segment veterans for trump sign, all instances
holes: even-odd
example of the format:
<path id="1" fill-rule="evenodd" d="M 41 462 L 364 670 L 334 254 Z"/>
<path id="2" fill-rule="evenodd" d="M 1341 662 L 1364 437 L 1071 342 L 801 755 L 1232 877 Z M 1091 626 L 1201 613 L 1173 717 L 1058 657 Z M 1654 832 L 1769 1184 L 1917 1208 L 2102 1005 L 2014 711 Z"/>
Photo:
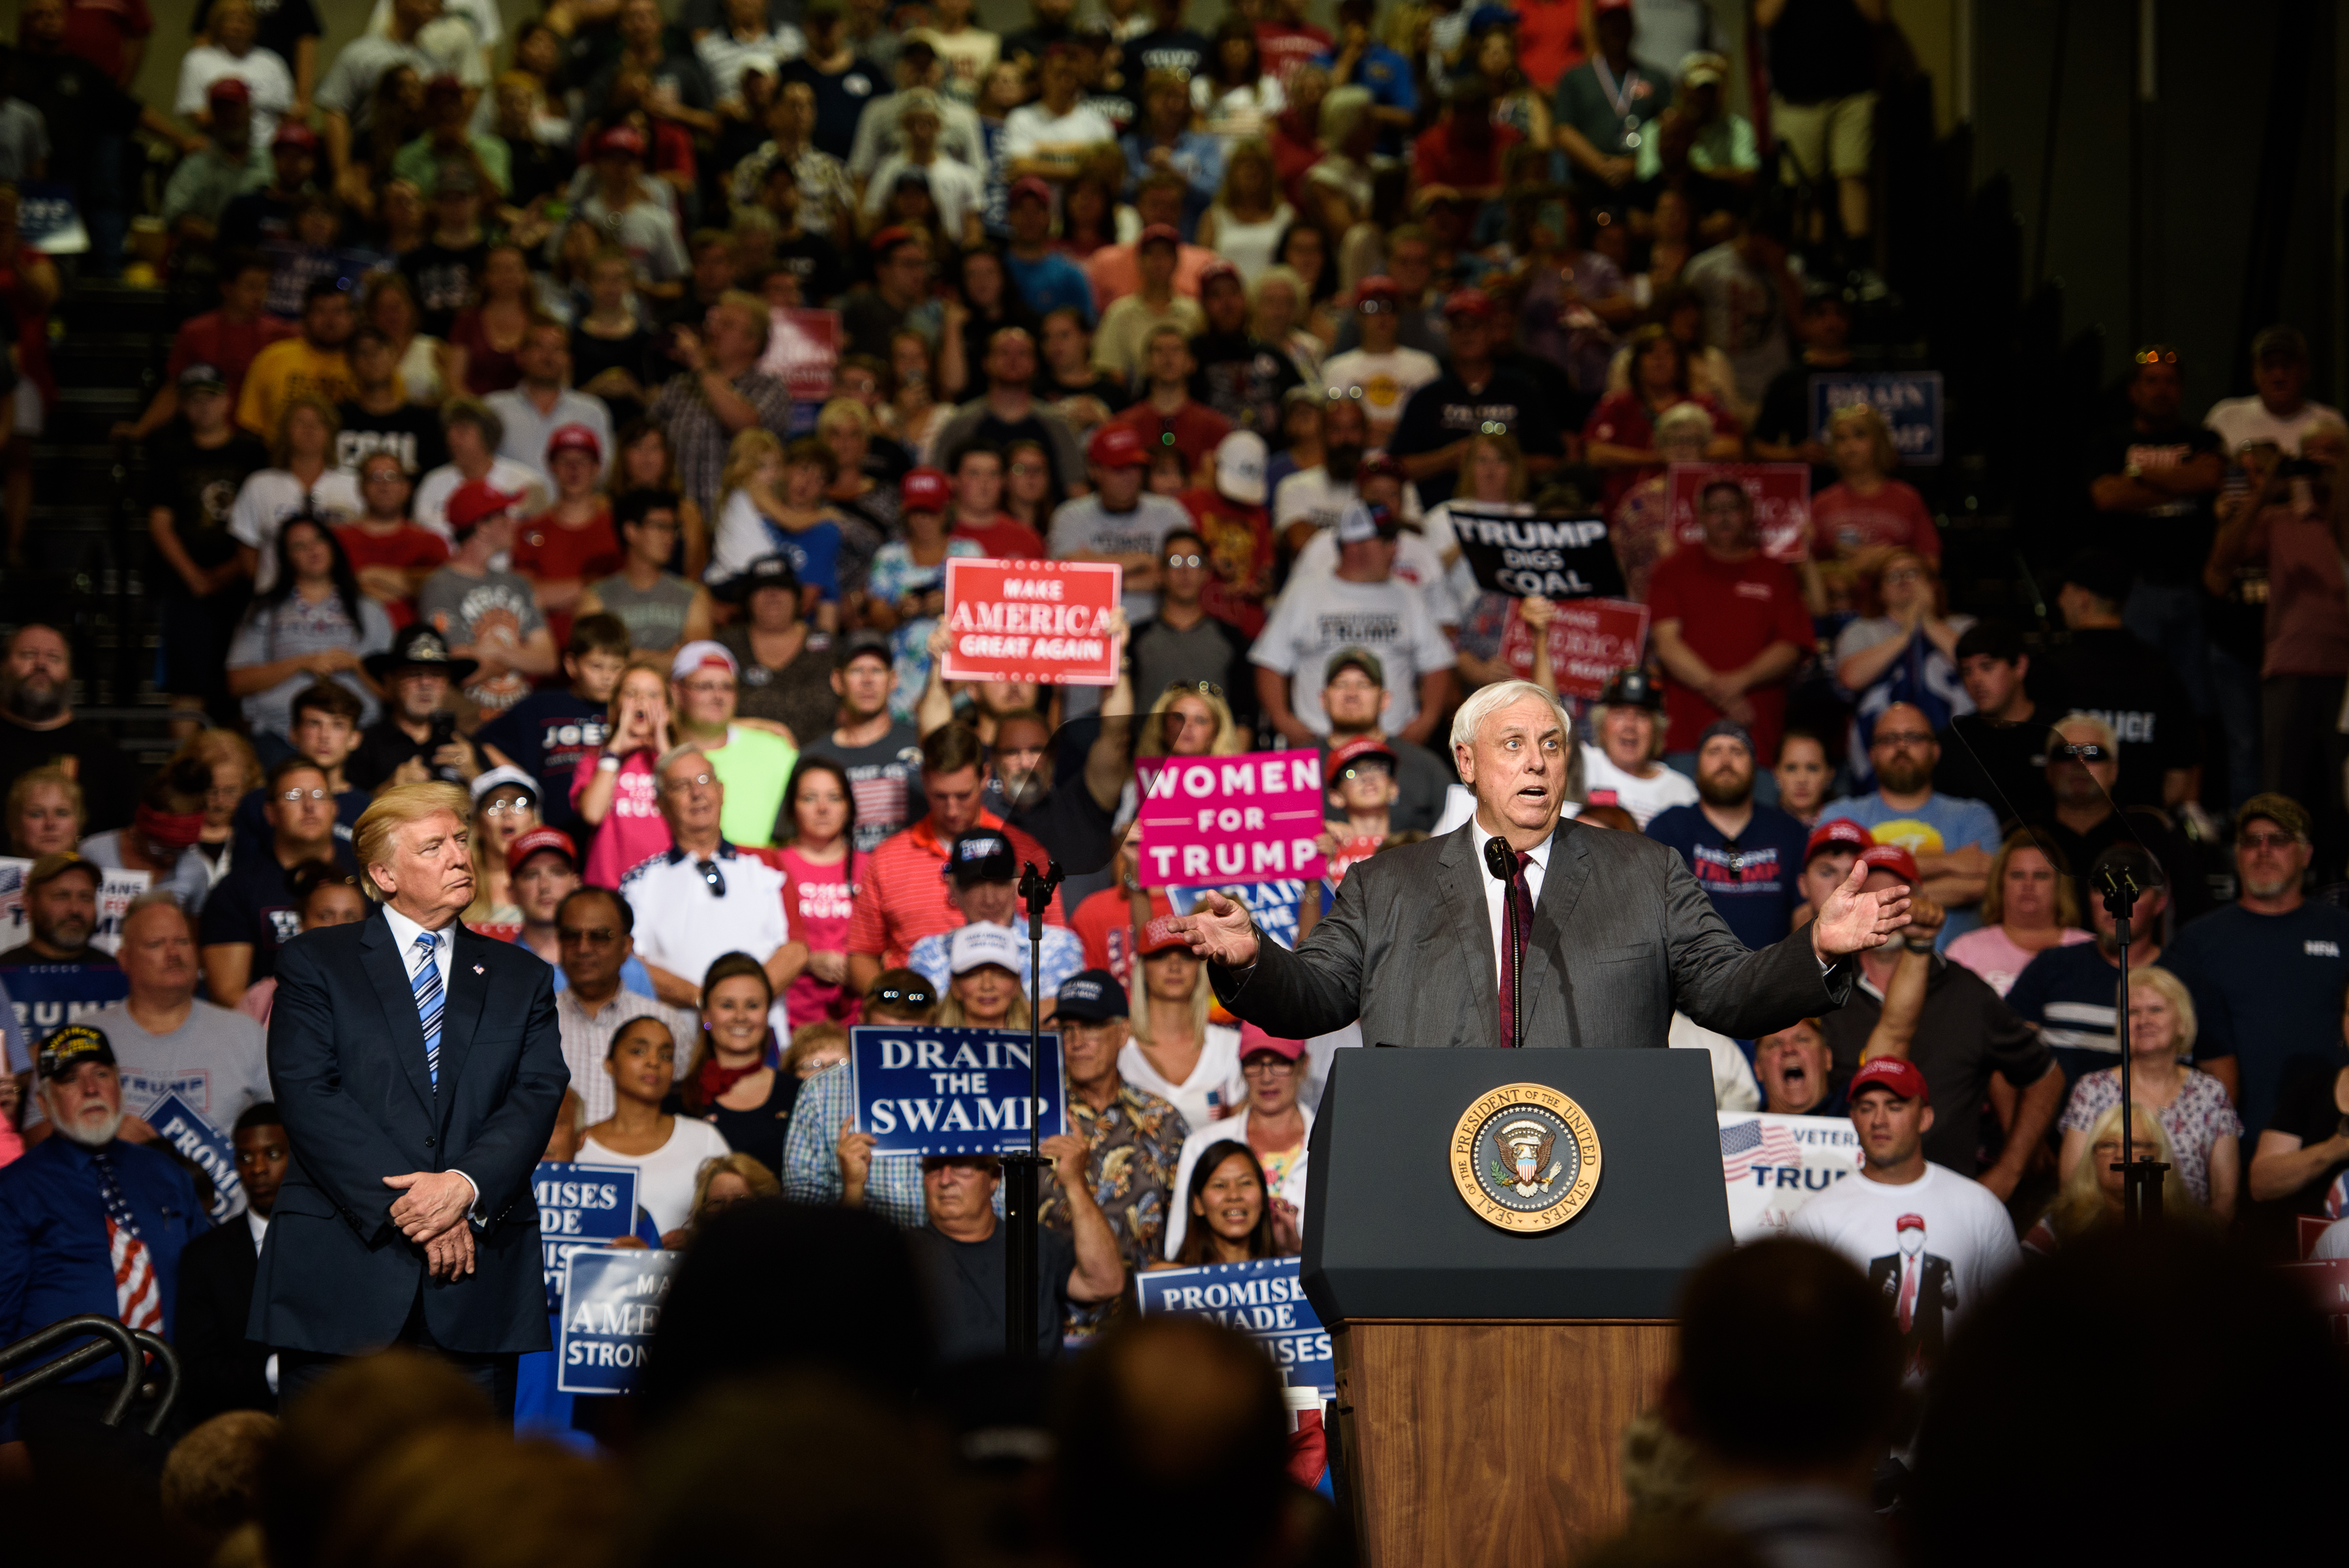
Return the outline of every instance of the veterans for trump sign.
<path id="1" fill-rule="evenodd" d="M 1620 596 L 1625 586 L 1604 519 L 1597 516 L 1519 516 L 1479 511 L 1454 504 L 1450 514 L 1455 538 L 1479 586 L 1515 598 L 1538 597 L 1557 600 Z"/>
<path id="2" fill-rule="evenodd" d="M 1301 1287 L 1299 1257 L 1290 1257 L 1146 1272 L 1134 1275 L 1140 1312 L 1203 1317 L 1248 1335 L 1265 1350 L 1289 1386 L 1316 1387 L 1327 1399 L 1335 1397 L 1334 1355 L 1330 1337 Z"/>
<path id="3" fill-rule="evenodd" d="M 1326 860 L 1316 841 L 1322 831 L 1326 805 L 1319 751 L 1301 749 L 1211 758 L 1150 759 L 1136 764 L 1141 881 L 1147 886 L 1211 884 L 1223 879 L 1257 881 L 1318 879 L 1326 873 Z"/>
<path id="4" fill-rule="evenodd" d="M 1119 674 L 1112 617 L 1121 603 L 1122 568 L 1113 564 L 1035 560 L 1015 561 L 949 557 L 945 567 L 947 646 L 941 671 L 947 680 L 1022 681 L 1068 685 L 1112 686 Z"/>
<path id="5" fill-rule="evenodd" d="M 1024 1031 L 907 1025 L 859 1026 L 852 1031 L 852 1069 L 856 1111 L 855 1130 L 873 1136 L 875 1156 L 990 1155 L 1029 1147 L 1032 1111 L 1038 1140 L 1067 1131 L 1065 1089 L 1059 1034 L 1048 1031 L 1040 1036 L 1041 1057 L 1031 1061 L 1030 1038 Z"/>
<path id="6" fill-rule="evenodd" d="M 631 1392 L 636 1386 L 681 1253 L 665 1251 L 575 1251 L 567 1261 L 557 1351 L 558 1391 L 570 1394 L 616 1394 Z"/>
<path id="7" fill-rule="evenodd" d="M 1783 1115 L 1717 1112 L 1733 1239 L 1741 1243 L 1785 1233 L 1791 1218 L 1812 1196 L 1857 1173 L 1863 1155 L 1857 1135 L 1848 1118 Z"/>
<path id="8" fill-rule="evenodd" d="M 1673 536 L 1682 547 L 1701 545 L 1704 534 L 1700 512 L 1702 491 L 1718 480 L 1736 482 L 1751 503 L 1757 544 L 1765 556 L 1785 564 L 1810 558 L 1811 524 L 1808 465 L 1802 463 L 1674 463 L 1668 469 L 1667 492 L 1668 519 Z"/>
<path id="9" fill-rule="evenodd" d="M 565 1275 L 572 1254 L 636 1233 L 636 1173 L 634 1168 L 542 1161 L 533 1172 L 533 1189 L 542 1225 L 543 1269 L 549 1313 L 561 1311 Z"/>

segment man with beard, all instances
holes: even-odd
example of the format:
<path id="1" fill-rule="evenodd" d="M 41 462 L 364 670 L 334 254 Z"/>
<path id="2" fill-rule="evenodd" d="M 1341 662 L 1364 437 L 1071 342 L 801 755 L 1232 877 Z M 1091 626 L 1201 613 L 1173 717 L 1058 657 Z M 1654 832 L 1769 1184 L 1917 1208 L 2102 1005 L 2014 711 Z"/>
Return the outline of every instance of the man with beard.
<path id="1" fill-rule="evenodd" d="M 2116 1012 L 2118 960 L 2116 921 L 2099 897 L 2084 905 L 2090 914 L 2095 940 L 2044 950 L 2023 969 L 2003 998 L 2010 1011 L 2036 1028 L 2072 1085 L 2087 1073 L 2116 1065 L 2118 1055 Z M 2137 885 L 2129 958 L 2132 972 L 2162 962 L 2170 890 L 2160 863 L 2138 846 L 2123 844 L 2106 850 L 2088 869 L 2085 878 L 2094 886 L 2109 875 L 2126 876 Z"/>
<path id="2" fill-rule="evenodd" d="M 72 654 L 64 634 L 45 623 L 27 622 L 16 632 L 0 664 L 0 794 L 22 773 L 67 760 L 83 793 L 88 834 L 124 826 L 132 820 L 139 787 L 136 769 L 111 736 L 99 726 L 76 719 L 71 703 Z"/>
<path id="3" fill-rule="evenodd" d="M 10 995 L 29 1003 L 43 1000 L 78 1012 L 81 1004 L 110 1002 L 124 995 L 125 983 L 115 957 L 91 944 L 98 927 L 98 896 L 102 872 L 95 863 L 72 851 L 57 851 L 38 857 L 24 876 L 23 906 L 31 934 L 26 942 L 0 952 L 0 975 L 5 975 Z"/>
<path id="4" fill-rule="evenodd" d="M 1793 928 L 1795 910 L 1805 902 L 1801 876 L 1806 842 L 1805 827 L 1787 813 L 1753 800 L 1756 764 L 1751 738 L 1740 726 L 1723 719 L 1705 731 L 1697 753 L 1698 805 L 1673 807 L 1652 818 L 1646 835 L 1678 850 L 1727 925 L 1750 948 L 1761 949 L 1785 937 Z"/>
<path id="5" fill-rule="evenodd" d="M 2344 985 L 2349 985 L 2349 910 L 2303 896 L 2303 879 L 2312 857 L 2310 814 L 2289 796 L 2270 793 L 2253 796 L 2237 812 L 2235 844 L 2240 878 L 2240 898 L 2186 926 L 2172 940 L 2163 962 L 2190 988 L 2199 1025 L 2195 1064 L 2220 1079 L 2242 1117 L 2244 1147 L 2256 1147 L 2261 1133 L 2274 1117 L 2281 1088 L 2298 1071 L 2331 1070 L 2345 1064 L 2339 1017 Z"/>
<path id="6" fill-rule="evenodd" d="M 122 1140 L 121 1086 L 111 1045 L 102 1032 L 78 1023 L 56 1031 L 40 1044 L 37 1069 L 42 1105 L 57 1133 L 0 1170 L 0 1342 L 11 1342 L 67 1317 L 91 1313 L 172 1339 L 181 1250 L 208 1227 L 190 1178 L 161 1149 Z M 0 1466 L 22 1466 L 26 1448 L 91 1440 L 120 1378 L 119 1360 L 108 1356 L 0 1411 Z M 59 1355 L 88 1341 L 57 1345 Z"/>
<path id="7" fill-rule="evenodd" d="M 1868 795 L 1840 798 L 1822 807 L 1821 820 L 1847 817 L 1868 828 L 1878 845 L 1899 845 L 1912 853 L 1922 881 L 1917 890 L 1949 912 L 1940 938 L 1941 946 L 1980 924 L 1975 909 L 1986 887 L 1990 861 L 2001 841 L 1996 814 L 1985 803 L 1937 794 L 1931 783 L 1940 751 L 1928 717 L 1914 705 L 1895 702 L 1878 717 L 1868 748 L 1878 787 Z"/>

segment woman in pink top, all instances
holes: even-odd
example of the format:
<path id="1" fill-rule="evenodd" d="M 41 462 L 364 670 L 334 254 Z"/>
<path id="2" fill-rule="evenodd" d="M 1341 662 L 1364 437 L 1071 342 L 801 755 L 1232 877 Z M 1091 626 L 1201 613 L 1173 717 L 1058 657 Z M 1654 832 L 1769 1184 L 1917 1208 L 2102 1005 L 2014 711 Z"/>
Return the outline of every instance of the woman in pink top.
<path id="1" fill-rule="evenodd" d="M 667 674 L 665 660 L 641 658 L 630 662 L 613 696 L 610 711 L 610 737 L 593 767 L 578 766 L 573 776 L 572 800 L 582 818 L 597 828 L 584 867 L 584 880 L 590 885 L 616 888 L 626 870 L 670 848 L 672 841 L 659 805 L 654 763 L 674 742 L 667 704 Z"/>
<path id="2" fill-rule="evenodd" d="M 1887 545 L 1907 548 L 1938 566 L 1942 545 L 1929 510 L 1918 490 L 1891 476 L 1899 464 L 1899 452 L 1883 415 L 1871 405 L 1855 403 L 1835 410 L 1827 420 L 1826 434 L 1841 481 L 1814 496 L 1812 509 L 1816 555 L 1822 560 L 1848 559 L 1863 550 Z"/>
<path id="3" fill-rule="evenodd" d="M 855 802 L 843 767 L 828 758 L 802 754 L 787 787 L 785 800 L 792 826 L 789 838 L 764 857 L 786 874 L 785 911 L 791 938 L 809 947 L 808 964 L 787 990 L 784 1000 L 791 1029 L 824 1021 L 855 1022 L 860 1000 L 846 989 L 846 937 L 856 888 L 864 877 L 867 856 L 850 851 Z"/>
<path id="4" fill-rule="evenodd" d="M 1976 973 L 2002 998 L 2026 964 L 2042 950 L 2089 941 L 2093 933 L 2077 926 L 2080 916 L 2073 876 L 2060 849 L 2023 829 L 2007 838 L 1992 861 L 1981 907 L 1983 925 L 1951 941 L 1945 957 Z"/>

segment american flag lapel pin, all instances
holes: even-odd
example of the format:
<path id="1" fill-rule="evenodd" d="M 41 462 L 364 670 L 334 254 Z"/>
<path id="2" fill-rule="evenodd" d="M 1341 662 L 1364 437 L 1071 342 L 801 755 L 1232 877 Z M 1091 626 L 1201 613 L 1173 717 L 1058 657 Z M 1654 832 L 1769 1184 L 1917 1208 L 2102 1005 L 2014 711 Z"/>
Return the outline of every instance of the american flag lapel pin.
<path id="1" fill-rule="evenodd" d="M 473 971 L 476 975 L 481 975 L 485 973 L 485 969 L 483 965 L 478 963 L 472 966 Z"/>

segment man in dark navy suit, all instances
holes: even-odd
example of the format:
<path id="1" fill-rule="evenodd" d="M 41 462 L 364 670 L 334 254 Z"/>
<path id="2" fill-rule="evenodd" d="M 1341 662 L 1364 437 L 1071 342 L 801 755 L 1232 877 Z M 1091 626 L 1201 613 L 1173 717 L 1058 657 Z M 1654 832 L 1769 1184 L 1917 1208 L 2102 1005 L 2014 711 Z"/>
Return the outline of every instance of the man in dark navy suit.
<path id="1" fill-rule="evenodd" d="M 529 1183 L 567 1088 L 549 967 L 525 948 L 474 935 L 457 921 L 473 897 L 465 791 L 442 783 L 416 783 L 386 789 L 362 816 L 353 836 L 366 890 L 381 907 L 367 920 L 305 932 L 281 954 L 267 1049 L 274 1096 L 295 1153 L 260 1257 L 248 1336 L 279 1352 L 281 1398 L 289 1399 L 342 1358 L 401 1343 L 440 1353 L 512 1413 L 516 1355 L 548 1347 L 537 1213 Z"/>

